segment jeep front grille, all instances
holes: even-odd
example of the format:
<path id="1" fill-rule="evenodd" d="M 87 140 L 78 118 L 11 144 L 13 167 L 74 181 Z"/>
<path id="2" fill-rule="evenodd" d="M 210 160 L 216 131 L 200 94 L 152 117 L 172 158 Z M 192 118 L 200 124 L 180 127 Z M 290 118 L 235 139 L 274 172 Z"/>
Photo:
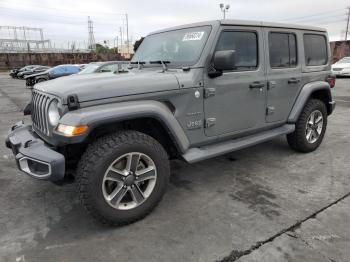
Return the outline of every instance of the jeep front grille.
<path id="1" fill-rule="evenodd" d="M 49 127 L 47 114 L 48 112 L 48 107 L 50 103 L 53 98 L 50 95 L 39 92 L 35 90 L 33 90 L 32 95 L 32 110 L 31 114 L 33 125 L 34 128 L 39 131 L 46 135 L 49 135 Z"/>

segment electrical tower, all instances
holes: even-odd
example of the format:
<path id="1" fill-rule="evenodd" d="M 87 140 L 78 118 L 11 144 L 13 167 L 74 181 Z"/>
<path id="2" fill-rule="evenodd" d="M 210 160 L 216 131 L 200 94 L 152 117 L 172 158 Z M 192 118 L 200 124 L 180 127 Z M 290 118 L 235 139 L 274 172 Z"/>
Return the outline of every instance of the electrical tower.
<path id="1" fill-rule="evenodd" d="M 43 52 L 47 51 L 51 49 L 51 43 L 49 39 L 44 39 L 43 29 L 41 28 L 20 27 L 12 26 L 0 26 L 0 53 L 7 52 Z"/>
<path id="2" fill-rule="evenodd" d="M 350 14 L 350 7 L 348 7 L 347 10 L 348 10 L 347 15 L 347 22 L 345 34 L 345 41 L 347 41 L 347 38 L 350 32 L 349 31 Z"/>
<path id="3" fill-rule="evenodd" d="M 93 22 L 90 18 L 90 16 L 88 16 L 88 49 L 93 50 L 97 49 L 96 48 L 96 45 L 94 36 L 93 27 Z"/>

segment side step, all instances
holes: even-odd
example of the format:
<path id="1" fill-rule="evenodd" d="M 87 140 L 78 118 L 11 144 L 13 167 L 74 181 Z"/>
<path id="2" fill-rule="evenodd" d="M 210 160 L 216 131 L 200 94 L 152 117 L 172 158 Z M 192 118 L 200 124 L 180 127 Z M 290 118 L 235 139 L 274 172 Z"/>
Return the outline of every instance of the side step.
<path id="1" fill-rule="evenodd" d="M 278 136 L 287 134 L 292 133 L 295 129 L 295 124 L 287 124 L 280 127 L 270 130 L 266 131 L 256 134 L 219 143 L 198 148 L 190 148 L 186 153 L 182 155 L 187 162 L 192 163 L 214 157 L 234 151 L 249 147 L 269 140 Z"/>

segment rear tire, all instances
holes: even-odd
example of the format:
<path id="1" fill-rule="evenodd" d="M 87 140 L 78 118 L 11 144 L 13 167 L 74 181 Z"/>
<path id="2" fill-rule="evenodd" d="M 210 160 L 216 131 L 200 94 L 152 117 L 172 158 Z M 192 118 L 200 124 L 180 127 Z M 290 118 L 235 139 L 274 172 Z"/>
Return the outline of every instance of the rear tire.
<path id="1" fill-rule="evenodd" d="M 143 218 L 147 215 L 155 208 L 162 198 L 165 192 L 169 180 L 170 170 L 168 156 L 166 152 L 160 144 L 153 138 L 145 134 L 134 131 L 121 131 L 100 138 L 91 144 L 83 155 L 78 165 L 77 174 L 77 179 L 81 202 L 89 213 L 96 219 L 102 223 L 116 226 L 128 224 L 134 222 Z"/>
<path id="2" fill-rule="evenodd" d="M 287 135 L 287 140 L 290 147 L 296 151 L 305 153 L 314 151 L 318 148 L 322 141 L 326 130 L 327 124 L 327 110 L 325 104 L 321 101 L 317 99 L 310 99 L 305 106 L 296 123 L 294 132 Z"/>

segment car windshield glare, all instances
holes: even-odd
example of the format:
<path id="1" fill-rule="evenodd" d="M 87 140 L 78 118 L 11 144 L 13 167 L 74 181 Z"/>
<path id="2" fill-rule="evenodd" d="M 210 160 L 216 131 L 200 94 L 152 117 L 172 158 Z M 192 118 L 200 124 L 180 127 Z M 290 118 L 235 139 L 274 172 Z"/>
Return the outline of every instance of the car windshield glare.
<path id="1" fill-rule="evenodd" d="M 145 38 L 134 56 L 131 62 L 136 62 L 140 61 L 149 63 L 151 61 L 169 61 L 169 66 L 189 66 L 195 64 L 198 60 L 200 56 L 210 32 L 211 28 L 210 26 L 204 26 L 200 27 L 195 27 L 170 31 L 150 35 Z"/>
<path id="2" fill-rule="evenodd" d="M 95 72 L 95 70 L 100 66 L 97 64 L 91 64 L 87 66 L 83 69 L 83 70 L 78 73 L 80 74 L 89 74 Z"/>
<path id="3" fill-rule="evenodd" d="M 338 63 L 350 63 L 350 57 L 344 57 L 344 58 L 338 61 Z"/>

